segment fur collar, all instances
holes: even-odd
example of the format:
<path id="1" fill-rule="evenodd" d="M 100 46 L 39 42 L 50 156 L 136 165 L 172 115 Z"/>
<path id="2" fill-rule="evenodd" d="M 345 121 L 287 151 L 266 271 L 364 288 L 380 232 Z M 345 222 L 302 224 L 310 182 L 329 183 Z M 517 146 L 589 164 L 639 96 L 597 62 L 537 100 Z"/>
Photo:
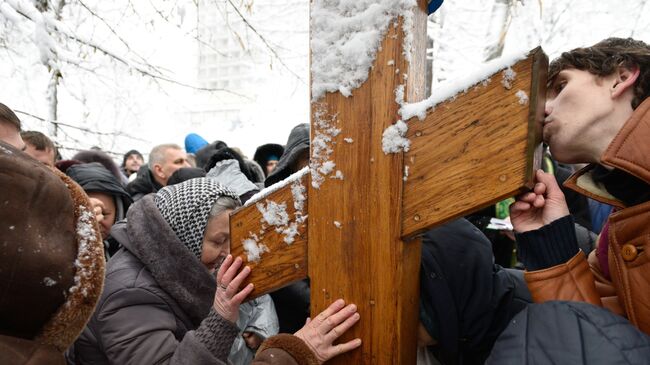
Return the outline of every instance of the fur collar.
<path id="1" fill-rule="evenodd" d="M 127 222 L 114 226 L 111 233 L 124 247 L 141 261 L 150 272 L 156 281 L 165 292 L 175 299 L 196 326 L 206 317 L 212 305 L 216 287 L 216 280 L 178 238 L 174 232 L 161 215 L 154 202 L 154 195 L 148 195 L 132 205 L 127 214 Z"/>

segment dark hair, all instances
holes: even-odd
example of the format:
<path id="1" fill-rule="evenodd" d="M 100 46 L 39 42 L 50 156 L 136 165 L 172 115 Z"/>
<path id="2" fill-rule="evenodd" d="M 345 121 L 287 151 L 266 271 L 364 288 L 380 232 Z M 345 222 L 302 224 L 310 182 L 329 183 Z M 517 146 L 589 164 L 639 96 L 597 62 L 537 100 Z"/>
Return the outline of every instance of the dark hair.
<path id="1" fill-rule="evenodd" d="M 135 155 L 139 156 L 142 160 L 144 163 L 144 159 L 142 154 L 138 151 L 133 149 L 129 151 L 124 154 L 123 159 L 121 166 L 121 167 L 125 167 L 126 162 L 131 155 Z"/>
<path id="2" fill-rule="evenodd" d="M 20 132 L 22 128 L 20 119 L 17 116 L 10 108 L 5 105 L 1 103 L 0 104 L 0 122 L 2 122 L 3 121 L 12 125 Z"/>
<path id="3" fill-rule="evenodd" d="M 112 173 L 119 182 L 124 183 L 125 178 L 124 178 L 117 165 L 109 155 L 102 151 L 98 150 L 86 150 L 79 152 L 72 157 L 73 160 L 78 160 L 84 163 L 98 162 L 104 166 L 108 170 Z"/>
<path id="4" fill-rule="evenodd" d="M 228 147 L 224 147 L 217 150 L 213 153 L 208 161 L 202 168 L 208 173 L 218 162 L 225 160 L 232 159 L 238 161 L 239 167 L 241 171 L 250 182 L 255 182 L 253 175 L 241 156 L 237 152 L 232 149 Z"/>
<path id="5" fill-rule="evenodd" d="M 181 168 L 175 171 L 169 178 L 166 185 L 174 185 L 185 181 L 190 179 L 204 177 L 206 176 L 206 173 L 202 168 L 187 167 Z"/>
<path id="6" fill-rule="evenodd" d="M 614 73 L 620 65 L 629 68 L 639 67 L 640 74 L 634 86 L 634 97 L 632 101 L 632 108 L 636 109 L 650 94 L 650 46 L 644 42 L 628 38 L 608 38 L 590 47 L 578 48 L 564 53 L 550 64 L 547 85 L 551 86 L 561 70 L 572 68 L 582 70 L 601 77 L 608 76 Z"/>
<path id="7" fill-rule="evenodd" d="M 23 140 L 31 145 L 35 147 L 36 150 L 43 151 L 49 150 L 53 151 L 56 156 L 56 148 L 52 140 L 42 133 L 37 131 L 25 131 L 20 133 Z"/>

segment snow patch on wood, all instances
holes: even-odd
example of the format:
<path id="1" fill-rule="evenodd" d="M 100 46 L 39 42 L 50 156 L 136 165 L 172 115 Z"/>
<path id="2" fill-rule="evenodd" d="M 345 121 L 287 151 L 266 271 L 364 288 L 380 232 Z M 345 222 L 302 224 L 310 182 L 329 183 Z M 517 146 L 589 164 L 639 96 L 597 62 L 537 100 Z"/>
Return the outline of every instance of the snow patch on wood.
<path id="1" fill-rule="evenodd" d="M 422 101 L 415 103 L 406 103 L 400 108 L 399 112 L 403 120 L 408 120 L 413 117 L 417 116 L 420 120 L 424 120 L 428 111 L 433 109 L 436 105 L 453 98 L 458 94 L 462 92 L 466 92 L 473 86 L 478 85 L 487 86 L 491 76 L 507 68 L 524 59 L 528 56 L 528 51 L 510 54 L 486 63 L 484 66 L 474 71 L 464 79 L 458 80 L 453 80 L 443 83 L 433 90 L 430 97 Z"/>
<path id="2" fill-rule="evenodd" d="M 326 92 L 339 92 L 346 97 L 351 95 L 352 91 L 365 82 L 383 38 L 391 24 L 396 24 L 397 17 L 402 16 L 405 35 L 402 51 L 409 62 L 413 38 L 411 31 L 413 24 L 413 10 L 417 5 L 416 0 L 360 0 L 352 1 L 314 0 L 311 4 L 311 17 L 310 21 L 311 37 L 310 43 L 312 52 L 312 101 L 317 101 L 323 97 Z"/>
<path id="3" fill-rule="evenodd" d="M 344 180 L 344 176 L 341 170 L 337 170 L 335 174 L 329 177 L 332 179 L 335 179 Z"/>
<path id="4" fill-rule="evenodd" d="M 336 228 L 340 229 L 342 228 L 342 224 L 338 221 L 334 221 L 333 224 L 334 224 Z"/>
<path id="5" fill-rule="evenodd" d="M 528 104 L 529 100 L 529 98 L 526 92 L 522 90 L 518 90 L 515 95 L 518 99 L 520 105 L 524 105 Z"/>
<path id="6" fill-rule="evenodd" d="M 349 144 L 351 144 L 355 141 L 351 138 L 344 138 L 344 141 Z"/>
<path id="7" fill-rule="evenodd" d="M 385 129 L 382 138 L 382 149 L 385 154 L 394 153 L 398 153 L 402 151 L 408 151 L 410 147 L 410 140 L 405 137 L 408 127 L 402 120 L 399 120 L 394 124 Z"/>
<path id="8" fill-rule="evenodd" d="M 251 233 L 251 238 L 246 239 L 242 242 L 244 250 L 247 255 L 247 260 L 250 262 L 259 262 L 261 258 L 262 253 L 266 252 L 270 252 L 267 246 L 259 243 L 259 239 L 256 235 Z"/>
<path id="9" fill-rule="evenodd" d="M 326 176 L 330 174 L 334 169 L 336 162 L 329 160 L 333 150 L 330 144 L 334 143 L 333 139 L 342 131 L 335 126 L 337 119 L 337 115 L 326 116 L 326 110 L 322 104 L 315 104 L 314 121 L 316 127 L 314 130 L 314 137 L 311 142 L 311 157 L 310 161 L 311 183 L 314 188 L 319 189 L 321 184 L 324 182 Z"/>
<path id="10" fill-rule="evenodd" d="M 272 185 L 253 195 L 244 205 L 246 207 L 255 204 L 268 197 L 272 193 L 279 190 L 285 186 L 297 181 L 299 182 L 302 177 L 309 173 L 309 167 L 304 167 L 304 168 L 284 179 Z"/>
<path id="11" fill-rule="evenodd" d="M 501 82 L 504 87 L 505 88 L 509 90 L 512 88 L 512 84 L 517 74 L 511 67 L 507 67 L 502 73 L 502 80 Z"/>
<path id="12" fill-rule="evenodd" d="M 256 204 L 258 210 L 262 215 L 262 221 L 267 223 L 272 226 L 284 226 L 288 224 L 289 220 L 288 214 L 286 210 L 287 207 L 286 203 L 279 204 L 273 201 L 266 200 L 266 206 L 262 203 Z"/>

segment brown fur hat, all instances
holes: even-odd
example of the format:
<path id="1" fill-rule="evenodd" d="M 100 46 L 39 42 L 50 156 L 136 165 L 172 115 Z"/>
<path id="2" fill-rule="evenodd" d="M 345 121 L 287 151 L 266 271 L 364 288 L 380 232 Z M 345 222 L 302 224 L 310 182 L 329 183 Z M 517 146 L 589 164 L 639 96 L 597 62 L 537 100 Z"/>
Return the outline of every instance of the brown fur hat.
<path id="1" fill-rule="evenodd" d="M 0 334 L 33 340 L 52 346 L 63 352 L 70 346 L 82 331 L 93 312 L 103 287 L 105 263 L 103 243 L 91 206 L 85 193 L 75 182 L 57 170 L 49 168 L 7 144 L 0 142 L 0 229 L 0 309 Z"/>

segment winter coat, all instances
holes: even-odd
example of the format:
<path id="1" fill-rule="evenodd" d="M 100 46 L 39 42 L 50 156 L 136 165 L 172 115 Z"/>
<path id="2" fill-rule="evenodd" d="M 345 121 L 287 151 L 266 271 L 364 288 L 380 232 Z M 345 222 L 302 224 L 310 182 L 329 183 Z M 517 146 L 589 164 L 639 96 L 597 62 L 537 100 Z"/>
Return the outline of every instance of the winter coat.
<path id="1" fill-rule="evenodd" d="M 228 147 L 226 143 L 218 140 L 206 145 L 205 145 L 196 151 L 195 155 L 196 159 L 196 166 L 200 168 L 205 168 L 205 167 L 216 152 L 217 151 L 223 148 L 227 148 Z"/>
<path id="2" fill-rule="evenodd" d="M 214 278 L 178 238 L 172 229 L 163 218 L 154 201 L 155 195 L 148 195 L 133 205 L 127 215 L 127 221 L 116 224 L 110 234 L 124 246 L 108 263 L 106 278 L 106 287 L 95 312 L 85 330 L 67 354 L 70 363 L 79 364 L 225 364 L 239 330 L 236 325 L 220 317 L 212 308 L 216 285 Z M 298 364 L 315 363 L 314 356 L 303 342 L 293 335 L 283 341 L 272 337 L 266 341 L 253 364 Z"/>
<path id="3" fill-rule="evenodd" d="M 482 364 L 487 357 L 496 339 L 509 322 L 511 318 L 532 301 L 523 278 L 523 272 L 505 269 L 493 263 L 491 243 L 481 231 L 465 219 L 457 219 L 429 231 L 423 236 L 420 278 L 420 320 L 437 344 L 432 350 L 443 364 Z"/>
<path id="4" fill-rule="evenodd" d="M 590 253 L 588 260 L 583 253 L 578 253 L 567 262 L 542 270 L 527 272 L 525 277 L 535 302 L 559 300 L 584 301 L 595 305 L 604 306 L 614 312 L 625 316 L 643 332 L 650 335 L 650 286 L 648 280 L 650 276 L 650 260 L 646 252 L 650 251 L 650 201 L 628 206 L 608 192 L 604 186 L 596 184 L 591 176 L 595 165 L 589 165 L 572 176 L 565 185 L 591 198 L 620 209 L 612 214 L 601 234 L 597 249 Z M 647 141 L 650 140 L 650 97 L 638 107 L 613 140 L 601 158 L 601 163 L 623 171 L 634 176 L 646 184 L 650 184 L 650 152 Z"/>
<path id="5" fill-rule="evenodd" d="M 257 192 L 259 190 L 257 186 L 246 177 L 240 169 L 240 165 L 237 160 L 232 159 L 228 159 L 217 162 L 206 175 L 206 177 L 214 180 L 233 191 L 241 198 L 243 196 L 247 193 L 253 191 Z M 242 200 L 242 204 L 246 202 Z"/>
<path id="6" fill-rule="evenodd" d="M 532 304 L 513 318 L 507 329 L 503 331 L 485 365 L 573 364 L 606 365 L 617 365 L 648 364 L 650 360 L 650 337 L 640 331 L 623 318 L 605 309 L 581 302 L 562 302 L 553 301 L 542 304 Z"/>
<path id="7" fill-rule="evenodd" d="M 154 201 L 154 195 L 148 195 L 133 205 L 127 214 L 127 221 L 114 225 L 111 234 L 123 247 L 108 263 L 105 289 L 97 308 L 88 325 L 75 344 L 70 357 L 76 364 L 224 364 L 238 330 L 236 326 L 218 315 L 211 308 L 216 286 L 214 278 L 178 238 L 172 229 L 163 218 Z"/>
<path id="8" fill-rule="evenodd" d="M 278 334 L 279 328 L 278 319 L 272 299 L 269 295 L 263 295 L 253 300 L 240 304 L 239 317 L 236 324 L 239 330 L 230 352 L 229 360 L 234 364 L 250 364 L 255 355 L 255 351 L 248 348 L 242 336 L 244 332 L 249 332 L 259 335 L 263 340 Z"/>
<path id="9" fill-rule="evenodd" d="M 138 170 L 136 179 L 128 184 L 126 188 L 127 191 L 135 202 L 139 200 L 147 194 L 154 193 L 161 189 L 163 186 L 154 179 L 153 174 L 146 163 Z"/>
<path id="10" fill-rule="evenodd" d="M 63 353 L 75 340 L 92 314 L 103 287 L 105 261 L 101 236 L 86 194 L 74 181 L 57 170 L 51 169 L 10 145 L 0 142 L 0 201 L 3 207 L 0 211 L 0 241 L 5 242 L 0 252 L 0 282 L 2 286 L 0 293 L 0 364 L 6 365 L 21 364 L 59 364 L 64 362 Z"/>
<path id="11" fill-rule="evenodd" d="M 247 159 L 244 159 L 244 163 L 245 163 L 251 175 L 252 180 L 251 181 L 257 184 L 260 184 L 260 187 L 263 187 L 263 185 L 266 175 L 263 168 L 255 161 Z"/>
<path id="12" fill-rule="evenodd" d="M 37 341 L 23 339 L 21 338 L 0 335 L 0 363 L 4 365 L 21 365 L 25 364 L 32 365 L 65 365 L 66 363 L 62 353 L 52 346 L 43 344 Z"/>

